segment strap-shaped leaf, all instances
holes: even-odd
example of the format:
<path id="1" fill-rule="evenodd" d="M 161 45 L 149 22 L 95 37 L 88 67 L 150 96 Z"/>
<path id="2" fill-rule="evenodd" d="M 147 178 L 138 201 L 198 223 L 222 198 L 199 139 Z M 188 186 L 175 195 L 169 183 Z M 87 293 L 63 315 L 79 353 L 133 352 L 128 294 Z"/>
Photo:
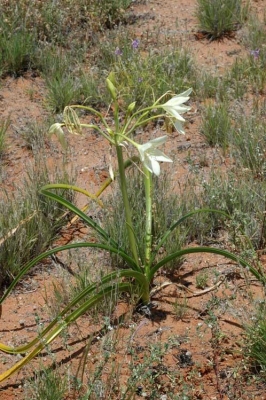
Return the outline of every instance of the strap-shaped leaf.
<path id="1" fill-rule="evenodd" d="M 34 258 L 33 260 L 25 265 L 17 276 L 13 281 L 5 293 L 0 300 L 0 304 L 2 303 L 11 291 L 17 284 L 22 277 L 34 266 L 43 259 L 51 255 L 61 251 L 77 248 L 88 247 L 106 250 L 113 253 L 117 254 L 122 257 L 133 270 L 139 271 L 139 269 L 132 258 L 118 248 L 114 248 L 108 245 L 99 243 L 79 242 L 57 247 L 53 249 L 47 251 Z"/>
<path id="2" fill-rule="evenodd" d="M 148 285 L 145 275 L 137 271 L 127 270 L 117 270 L 101 278 L 101 282 L 96 282 L 88 286 L 75 296 L 75 297 L 58 315 L 36 338 L 27 344 L 14 348 L 0 343 L 0 350 L 10 354 L 14 354 L 25 353 L 32 347 L 42 340 L 53 327 L 71 310 L 77 305 L 86 297 L 94 291 L 99 290 L 107 284 L 115 280 L 123 278 L 135 278 L 138 283 L 139 288 L 141 294 L 142 289 Z M 115 285 L 119 284 L 118 282 L 114 282 Z M 134 288 L 134 283 L 130 285 Z"/>
<path id="3" fill-rule="evenodd" d="M 79 193 L 81 193 L 95 201 L 102 207 L 103 205 L 101 201 L 98 197 L 97 194 L 95 195 L 91 193 L 86 190 L 74 185 L 68 184 L 64 184 L 58 183 L 60 184 L 48 184 L 42 187 L 41 190 L 56 189 L 65 189 L 75 191 Z"/>
<path id="4" fill-rule="evenodd" d="M 183 216 L 173 224 L 172 224 L 162 237 L 156 247 L 153 253 L 152 263 L 154 261 L 155 257 L 159 250 L 165 242 L 166 240 L 176 227 L 177 227 L 182 223 L 188 218 L 196 214 L 203 213 L 217 213 L 226 217 L 227 218 L 231 218 L 230 215 L 225 212 L 221 210 L 213 209 L 197 209 L 199 210 L 194 210 L 188 213 Z"/>
<path id="5" fill-rule="evenodd" d="M 247 262 L 242 258 L 228 251 L 211 247 L 192 247 L 184 249 L 175 252 L 169 255 L 152 267 L 150 273 L 149 279 L 151 279 L 154 275 L 159 269 L 170 261 L 174 259 L 182 257 L 183 255 L 197 253 L 211 253 L 223 256 L 234 261 L 238 263 L 243 267 L 248 269 L 259 281 L 266 285 L 266 277 L 264 274 L 253 267 Z"/>
<path id="6" fill-rule="evenodd" d="M 61 204 L 77 215 L 88 225 L 92 228 L 109 244 L 114 247 L 119 247 L 117 243 L 109 236 L 107 232 L 100 227 L 100 225 L 95 222 L 92 218 L 88 216 L 71 202 L 58 195 L 43 188 L 40 189 L 41 194 L 42 194 L 52 199 Z"/>
<path id="7" fill-rule="evenodd" d="M 168 237 L 177 226 L 178 226 L 187 219 L 192 216 L 196 214 L 203 213 L 217 213 L 222 215 L 228 218 L 230 218 L 230 215 L 225 212 L 221 210 L 213 209 L 197 209 L 199 210 L 194 210 L 188 213 L 183 216 L 173 224 L 172 224 L 162 237 L 155 250 L 155 251 L 159 249 L 163 244 Z"/>
<path id="8" fill-rule="evenodd" d="M 98 293 L 88 300 L 76 310 L 74 311 L 65 318 L 58 322 L 58 325 L 38 344 L 36 348 L 31 351 L 30 353 L 17 363 L 11 368 L 0 375 L 0 382 L 8 378 L 9 377 L 28 363 L 46 347 L 50 343 L 71 323 L 75 321 L 92 307 L 106 297 L 119 292 L 131 291 L 132 285 L 128 283 L 119 283 L 119 284 L 110 286 L 104 289 Z"/>

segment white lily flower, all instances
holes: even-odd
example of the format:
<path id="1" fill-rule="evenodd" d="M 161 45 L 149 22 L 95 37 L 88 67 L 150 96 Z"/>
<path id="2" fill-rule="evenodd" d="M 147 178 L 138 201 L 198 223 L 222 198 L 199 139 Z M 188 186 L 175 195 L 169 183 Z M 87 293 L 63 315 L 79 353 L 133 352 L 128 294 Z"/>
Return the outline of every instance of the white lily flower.
<path id="1" fill-rule="evenodd" d="M 152 173 L 153 173 L 157 176 L 159 176 L 160 172 L 160 167 L 159 162 L 172 162 L 172 160 L 164 154 L 164 153 L 157 149 L 157 147 L 166 142 L 167 138 L 167 136 L 163 136 L 155 139 L 153 139 L 146 143 L 142 145 L 137 145 L 138 150 L 140 154 L 140 157 L 141 161 L 146 168 Z"/>
<path id="2" fill-rule="evenodd" d="M 184 134 L 184 131 L 182 126 L 182 122 L 185 122 L 185 119 L 180 115 L 190 110 L 190 107 L 186 106 L 182 104 L 189 100 L 189 96 L 192 91 L 192 89 L 190 88 L 184 92 L 171 98 L 171 99 L 164 104 L 159 106 L 164 109 L 168 115 L 174 119 L 174 124 L 176 128 L 180 133 Z"/>

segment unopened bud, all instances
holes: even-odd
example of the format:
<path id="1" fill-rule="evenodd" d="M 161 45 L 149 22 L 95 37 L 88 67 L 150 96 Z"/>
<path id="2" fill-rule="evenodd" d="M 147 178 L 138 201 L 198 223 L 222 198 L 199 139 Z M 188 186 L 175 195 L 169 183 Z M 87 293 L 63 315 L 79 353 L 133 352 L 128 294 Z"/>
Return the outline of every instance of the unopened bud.
<path id="1" fill-rule="evenodd" d="M 116 100 L 117 96 L 116 89 L 114 85 L 110 79 L 108 77 L 106 80 L 107 86 L 113 100 Z"/>
<path id="2" fill-rule="evenodd" d="M 127 109 L 129 113 L 132 113 L 135 108 L 136 104 L 136 102 L 131 102 L 133 103 L 129 104 L 128 109 Z"/>

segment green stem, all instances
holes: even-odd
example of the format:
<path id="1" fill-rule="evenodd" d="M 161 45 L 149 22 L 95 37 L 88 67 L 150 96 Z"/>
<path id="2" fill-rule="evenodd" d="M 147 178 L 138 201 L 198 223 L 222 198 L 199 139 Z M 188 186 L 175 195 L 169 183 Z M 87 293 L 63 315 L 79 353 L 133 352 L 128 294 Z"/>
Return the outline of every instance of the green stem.
<path id="1" fill-rule="evenodd" d="M 94 108 L 82 105 L 73 105 L 70 107 L 74 108 L 78 108 L 84 110 L 86 110 L 94 114 L 99 117 L 102 122 L 107 130 L 109 129 L 109 127 L 104 117 L 103 117 L 101 113 L 94 109 Z"/>
<path id="2" fill-rule="evenodd" d="M 116 148 L 118 163 L 120 179 L 121 192 L 122 194 L 123 202 L 125 210 L 126 224 L 128 235 L 128 236 L 130 247 L 135 262 L 139 267 L 139 263 L 137 247 L 134 233 L 131 214 L 131 210 L 128 197 L 126 182 L 125 170 L 124 166 L 123 155 L 122 147 L 116 144 Z"/>
<path id="3" fill-rule="evenodd" d="M 144 167 L 144 184 L 145 190 L 146 212 L 146 218 L 145 241 L 145 274 L 148 278 L 149 277 L 150 267 L 151 256 L 152 244 L 152 180 L 150 171 L 148 171 L 148 169 Z"/>
<path id="4" fill-rule="evenodd" d="M 141 289 L 141 299 L 143 304 L 146 305 L 150 302 L 150 283 L 149 279 L 145 276 L 146 277 L 143 277 Z"/>

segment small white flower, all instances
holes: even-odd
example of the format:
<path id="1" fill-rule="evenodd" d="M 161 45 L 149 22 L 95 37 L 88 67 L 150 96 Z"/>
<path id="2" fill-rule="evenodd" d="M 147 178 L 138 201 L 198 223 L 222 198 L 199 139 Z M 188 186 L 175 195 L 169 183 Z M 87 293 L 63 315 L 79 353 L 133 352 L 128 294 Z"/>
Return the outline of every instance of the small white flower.
<path id="1" fill-rule="evenodd" d="M 160 105 L 161 109 L 162 107 L 170 117 L 173 118 L 175 127 L 179 132 L 183 134 L 185 133 L 183 129 L 182 122 L 185 122 L 185 119 L 180 115 L 190 110 L 190 107 L 182 105 L 189 100 L 189 96 L 192 91 L 192 89 L 191 88 L 180 94 L 173 97 L 163 105 Z"/>
<path id="2" fill-rule="evenodd" d="M 143 164 L 150 172 L 155 174 L 155 175 L 159 176 L 160 172 L 160 167 L 159 162 L 172 162 L 172 160 L 164 154 L 164 153 L 157 149 L 157 147 L 164 143 L 167 139 L 167 136 L 163 136 L 155 139 L 153 139 L 146 143 L 142 145 L 137 145 L 138 150 L 140 154 L 140 159 Z"/>

